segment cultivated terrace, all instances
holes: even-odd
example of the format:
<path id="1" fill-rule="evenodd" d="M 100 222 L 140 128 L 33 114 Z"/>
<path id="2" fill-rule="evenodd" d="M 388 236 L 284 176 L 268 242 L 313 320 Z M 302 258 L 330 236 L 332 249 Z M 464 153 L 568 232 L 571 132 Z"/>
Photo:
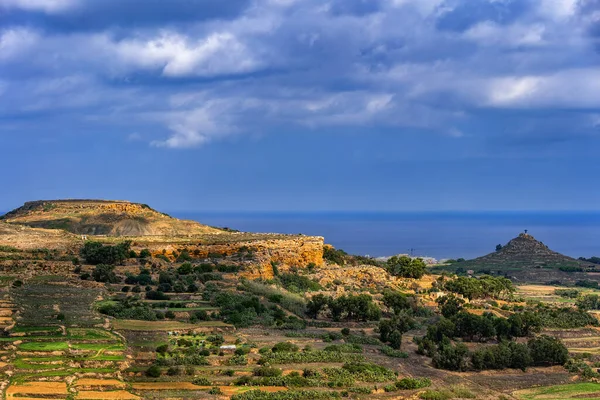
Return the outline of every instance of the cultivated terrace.
<path id="1" fill-rule="evenodd" d="M 251 234 L 174 219 L 141 204 L 92 200 L 36 201 L 6 215 L 0 223 L 0 369 L 2 395 L 7 399 L 227 399 L 242 400 L 337 399 L 413 399 L 436 400 L 465 399 L 600 399 L 599 373 L 600 350 L 598 278 L 592 261 L 563 258 L 529 237 L 521 237 L 486 258 L 428 267 L 422 260 L 399 255 L 383 261 L 351 255 L 324 244 L 323 238 L 298 235 Z M 521 280 L 545 268 L 554 281 Z M 540 262 L 528 251 L 534 247 Z"/>

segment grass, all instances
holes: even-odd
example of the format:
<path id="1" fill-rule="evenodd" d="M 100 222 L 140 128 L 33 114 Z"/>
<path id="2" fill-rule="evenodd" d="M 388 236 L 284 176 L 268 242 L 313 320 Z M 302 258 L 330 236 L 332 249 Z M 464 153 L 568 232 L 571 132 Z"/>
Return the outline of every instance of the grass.
<path id="1" fill-rule="evenodd" d="M 151 321 L 129 320 L 114 320 L 113 323 L 114 328 L 118 330 L 157 331 L 186 330 L 190 330 L 202 327 L 232 327 L 230 325 L 220 321 L 203 321 L 196 324 L 192 324 L 175 321 Z"/>
<path id="2" fill-rule="evenodd" d="M 90 329 L 72 328 L 67 330 L 67 337 L 70 339 L 96 340 L 116 339 L 114 338 L 116 337 L 109 332 L 103 330 L 97 329 Z"/>
<path id="3" fill-rule="evenodd" d="M 102 350 L 109 351 L 116 351 L 123 350 L 124 346 L 119 343 L 107 343 L 109 344 L 103 343 L 73 343 L 70 347 L 74 350 L 93 350 L 98 351 Z"/>
<path id="4" fill-rule="evenodd" d="M 68 343 L 64 342 L 27 342 L 19 345 L 18 349 L 22 351 L 64 351 L 69 349 Z"/>
<path id="5" fill-rule="evenodd" d="M 520 390 L 513 393 L 514 396 L 521 400 L 565 400 L 585 397 L 586 400 L 596 400 L 600 399 L 600 384 L 588 382 L 578 383 L 552 386 L 536 388 L 532 389 Z"/>

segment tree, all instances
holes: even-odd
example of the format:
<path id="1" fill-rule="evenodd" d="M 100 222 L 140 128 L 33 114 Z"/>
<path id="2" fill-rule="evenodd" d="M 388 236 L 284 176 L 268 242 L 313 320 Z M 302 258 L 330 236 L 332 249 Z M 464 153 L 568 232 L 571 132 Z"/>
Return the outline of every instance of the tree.
<path id="1" fill-rule="evenodd" d="M 392 256 L 386 263 L 386 267 L 389 273 L 393 275 L 408 278 L 420 279 L 426 272 L 426 264 L 422 259 L 418 258 L 411 258 L 407 256 Z"/>
<path id="2" fill-rule="evenodd" d="M 496 245 L 496 252 L 500 252 L 498 251 L 502 250 L 503 246 L 501 244 L 497 244 L 499 245 Z"/>
<path id="3" fill-rule="evenodd" d="M 433 364 L 436 368 L 445 369 L 453 371 L 465 371 L 467 368 L 467 357 L 469 353 L 467 346 L 462 343 L 457 343 L 456 345 L 452 345 L 450 341 L 446 340 L 440 345 L 438 350 L 434 355 L 432 359 Z"/>
<path id="4" fill-rule="evenodd" d="M 397 314 L 405 310 L 411 309 L 414 303 L 414 297 L 399 292 L 386 289 L 383 294 L 383 304 Z"/>
<path id="5" fill-rule="evenodd" d="M 568 350 L 559 339 L 545 335 L 543 335 L 529 340 L 528 345 L 534 365 L 538 366 L 551 365 L 561 365 L 567 362 L 568 358 Z"/>
<path id="6" fill-rule="evenodd" d="M 156 365 L 152 365 L 146 370 L 146 374 L 148 377 L 157 378 L 161 376 L 161 368 Z"/>
<path id="7" fill-rule="evenodd" d="M 320 313 L 322 311 L 326 308 L 329 302 L 329 298 L 322 294 L 317 294 L 310 299 L 307 304 L 306 309 L 306 314 L 311 318 L 316 319 Z"/>
<path id="8" fill-rule="evenodd" d="M 192 272 L 193 268 L 190 262 L 184 262 L 177 270 L 178 274 L 183 275 L 188 275 Z"/>
<path id="9" fill-rule="evenodd" d="M 402 341 L 402 334 L 409 331 L 415 327 L 415 320 L 405 313 L 402 313 L 390 319 L 384 319 L 380 321 L 378 329 L 380 334 L 381 341 L 385 343 L 389 343 L 391 348 L 400 349 Z"/>
<path id="10" fill-rule="evenodd" d="M 452 294 L 447 295 L 437 299 L 437 302 L 440 308 L 442 315 L 447 318 L 450 318 L 459 313 L 462 309 L 465 302 L 461 299 Z"/>
<path id="11" fill-rule="evenodd" d="M 121 264 L 129 257 L 131 242 L 126 241 L 113 246 L 109 245 L 103 245 L 102 243 L 94 241 L 87 241 L 81 250 L 81 255 L 86 261 L 89 264 L 95 265 L 102 264 L 116 265 Z"/>
<path id="12" fill-rule="evenodd" d="M 98 282 L 109 283 L 117 283 L 122 280 L 115 274 L 114 269 L 115 267 L 112 265 L 98 264 L 95 268 L 92 273 L 93 279 Z"/>

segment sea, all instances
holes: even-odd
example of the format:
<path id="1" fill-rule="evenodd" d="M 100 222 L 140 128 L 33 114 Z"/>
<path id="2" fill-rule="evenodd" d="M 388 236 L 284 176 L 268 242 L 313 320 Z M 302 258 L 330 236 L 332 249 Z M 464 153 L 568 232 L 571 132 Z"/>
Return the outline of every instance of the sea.
<path id="1" fill-rule="evenodd" d="M 380 257 L 402 254 L 411 254 L 415 256 L 433 257 L 437 259 L 460 258 L 470 259 L 493 252 L 497 244 L 504 244 L 526 230 L 530 234 L 554 250 L 572 257 L 582 257 L 600 256 L 600 212 L 587 212 L 174 212 L 170 215 L 180 218 L 195 220 L 207 225 L 230 228 L 248 232 L 281 233 L 323 236 L 326 242 L 351 254 Z"/>

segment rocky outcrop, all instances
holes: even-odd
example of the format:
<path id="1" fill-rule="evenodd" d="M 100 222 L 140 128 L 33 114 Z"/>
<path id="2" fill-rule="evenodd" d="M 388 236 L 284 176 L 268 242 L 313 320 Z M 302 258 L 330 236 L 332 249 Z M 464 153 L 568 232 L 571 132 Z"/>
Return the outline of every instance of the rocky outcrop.
<path id="1" fill-rule="evenodd" d="M 60 229 L 73 233 L 83 235 L 131 236 L 191 236 L 205 234 L 220 234 L 222 230 L 206 226 L 194 221 L 180 220 L 154 210 L 147 205 L 122 201 L 94 200 L 52 200 L 27 202 L 21 207 L 8 213 L 2 217 L 6 222 L 38 228 L 55 229 Z"/>
<path id="2" fill-rule="evenodd" d="M 176 243 L 172 244 L 135 242 L 134 246 L 139 249 L 148 248 L 154 256 L 161 254 L 172 260 L 176 259 L 174 254 L 180 254 L 185 250 L 194 258 L 202 259 L 216 256 L 227 257 L 238 255 L 242 258 L 246 257 L 251 258 L 252 262 L 248 264 L 242 274 L 250 279 L 262 278 L 269 279 L 274 276 L 273 265 L 276 265 L 280 272 L 286 272 L 292 267 L 305 267 L 311 264 L 318 266 L 323 264 L 324 237 L 258 234 L 251 235 L 241 234 L 224 234 L 223 239 L 230 239 L 213 243 L 208 241 L 197 243 Z"/>

